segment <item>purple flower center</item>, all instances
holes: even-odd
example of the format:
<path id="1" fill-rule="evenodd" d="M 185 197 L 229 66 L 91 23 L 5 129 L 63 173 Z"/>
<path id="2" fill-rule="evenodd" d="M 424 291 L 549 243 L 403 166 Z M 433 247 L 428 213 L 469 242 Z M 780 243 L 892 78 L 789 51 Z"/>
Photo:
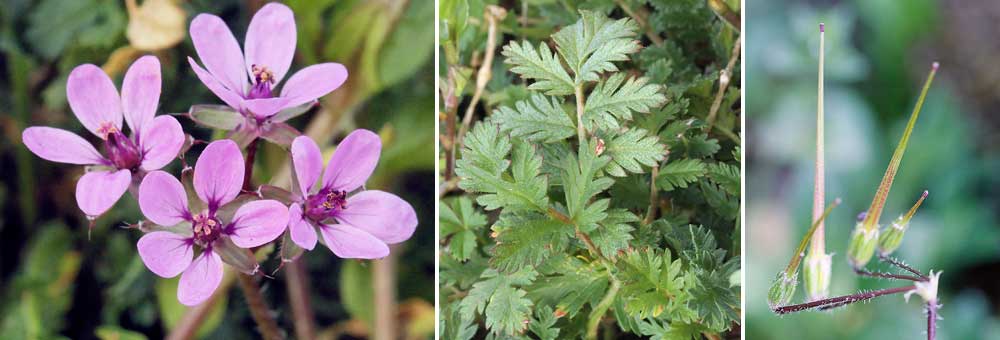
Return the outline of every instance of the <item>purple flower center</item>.
<path id="1" fill-rule="evenodd" d="M 105 123 L 99 128 L 98 132 L 105 137 L 105 151 L 108 158 L 115 167 L 119 169 L 133 169 L 140 164 L 141 154 L 136 142 L 126 136 L 116 127 L 109 123 Z"/>
<path id="2" fill-rule="evenodd" d="M 305 206 L 305 215 L 317 222 L 333 217 L 339 212 L 347 208 L 346 200 L 347 192 L 341 191 L 324 189 L 319 192 L 307 198 Z"/>
<path id="3" fill-rule="evenodd" d="M 272 93 L 271 88 L 274 81 L 273 73 L 265 65 L 256 65 L 252 65 L 252 72 L 255 81 L 249 93 L 249 99 L 272 98 Z"/>
<path id="4" fill-rule="evenodd" d="M 222 223 L 211 212 L 205 211 L 192 217 L 192 226 L 195 242 L 201 246 L 206 247 L 210 245 L 221 235 L 222 227 Z"/>

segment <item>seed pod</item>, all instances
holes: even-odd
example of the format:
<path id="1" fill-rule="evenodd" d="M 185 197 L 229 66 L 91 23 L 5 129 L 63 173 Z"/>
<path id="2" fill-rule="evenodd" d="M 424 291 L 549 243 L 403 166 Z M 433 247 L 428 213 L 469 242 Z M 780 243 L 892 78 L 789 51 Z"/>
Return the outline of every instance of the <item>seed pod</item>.
<path id="1" fill-rule="evenodd" d="M 876 224 L 876 228 L 867 229 L 863 227 L 863 223 L 858 223 L 855 228 L 852 234 L 847 253 L 849 263 L 855 268 L 863 268 L 871 259 L 873 255 L 879 239 L 879 231 Z"/>
<path id="2" fill-rule="evenodd" d="M 888 256 L 897 249 L 900 245 L 906 230 L 908 229 L 909 223 L 916 211 L 928 195 L 928 191 L 924 191 L 922 195 L 906 214 L 899 217 L 892 222 L 879 237 L 879 243 L 878 248 L 880 256 Z"/>
<path id="3" fill-rule="evenodd" d="M 819 254 L 815 256 L 811 253 L 805 257 L 803 273 L 805 280 L 805 287 L 808 301 L 822 300 L 828 297 L 830 281 L 831 271 L 832 254 Z"/>
<path id="4" fill-rule="evenodd" d="M 789 276 L 784 272 L 781 272 L 772 285 L 769 291 L 768 298 L 768 302 L 772 310 L 776 309 L 778 307 L 786 305 L 790 302 L 794 295 L 798 282 L 797 275 Z"/>

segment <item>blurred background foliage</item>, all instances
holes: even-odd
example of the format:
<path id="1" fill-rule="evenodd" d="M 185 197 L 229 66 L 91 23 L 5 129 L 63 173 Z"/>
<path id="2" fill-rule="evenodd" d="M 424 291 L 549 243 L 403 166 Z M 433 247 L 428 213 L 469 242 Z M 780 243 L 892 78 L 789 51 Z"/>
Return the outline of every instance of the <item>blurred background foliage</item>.
<path id="1" fill-rule="evenodd" d="M 0 315 L 0 338 L 144 339 L 164 337 L 186 312 L 175 298 L 176 280 L 162 280 L 144 268 L 134 247 L 140 233 L 117 228 L 143 218 L 132 197 L 125 199 L 98 221 L 89 240 L 86 219 L 76 206 L 73 193 L 82 167 L 51 163 L 33 156 L 21 143 L 20 132 L 29 125 L 47 125 L 72 130 L 94 141 L 70 112 L 65 97 L 65 80 L 71 68 L 87 62 L 102 66 L 117 83 L 130 63 L 143 54 L 156 54 L 162 63 L 163 87 L 158 114 L 186 112 L 190 105 L 221 102 L 197 80 L 184 58 L 196 55 L 186 31 L 189 20 L 202 11 L 220 15 L 242 42 L 251 15 L 266 1 L 152 0 L 141 1 L 81 0 L 7 0 L 0 10 L 0 162 Z M 420 223 L 415 236 L 393 251 L 398 300 L 398 333 L 410 338 L 430 338 L 433 333 L 433 172 L 433 1 L 286 1 L 296 14 L 299 40 L 293 69 L 320 62 L 336 61 L 349 67 L 349 82 L 321 100 L 321 106 L 290 122 L 320 143 L 327 157 L 338 139 L 357 127 L 379 132 L 385 142 L 381 162 L 368 187 L 393 191 L 415 206 Z M 370 336 L 374 316 L 372 262 L 340 260 L 322 246 L 304 257 L 318 332 L 321 338 L 362 338 Z M 228 339 L 257 337 L 243 295 L 231 289 L 229 298 L 223 295 L 198 331 L 199 336 Z M 254 174 L 256 183 L 283 183 L 288 178 L 287 152 L 269 144 L 261 149 Z M 275 278 L 262 280 L 265 295 L 283 330 L 293 335 L 292 318 L 282 271 Z M 203 141 L 223 136 L 179 118 L 186 132 Z M 265 252 L 264 270 L 273 270 L 280 262 Z M 181 162 L 175 162 L 165 170 L 178 174 Z"/>
<path id="2" fill-rule="evenodd" d="M 1000 163 L 1000 121 L 992 111 L 1000 98 L 995 60 L 1000 44 L 995 38 L 1000 32 L 995 19 L 1000 13 L 1000 3 L 992 1 L 914 0 L 794 1 L 748 0 L 746 78 L 748 163 L 747 200 L 747 339 L 887 339 L 923 337 L 926 319 L 918 302 L 907 303 L 897 295 L 828 312 L 808 312 L 779 317 L 767 310 L 766 291 L 809 226 L 814 157 L 818 23 L 826 22 L 826 188 L 828 201 L 840 196 L 845 201 L 826 222 L 828 251 L 835 252 L 831 295 L 904 285 L 890 281 L 857 278 L 848 267 L 844 255 L 856 215 L 867 208 L 905 124 L 932 61 L 941 61 L 941 68 L 914 131 L 887 204 L 885 221 L 905 211 L 926 188 L 931 194 L 914 219 L 897 255 L 920 270 L 944 270 L 939 295 L 943 304 L 938 339 L 1000 339 L 1000 284 L 1000 231 L 997 224 L 1000 187 L 996 171 Z M 800 291 L 795 301 L 805 299 Z"/>

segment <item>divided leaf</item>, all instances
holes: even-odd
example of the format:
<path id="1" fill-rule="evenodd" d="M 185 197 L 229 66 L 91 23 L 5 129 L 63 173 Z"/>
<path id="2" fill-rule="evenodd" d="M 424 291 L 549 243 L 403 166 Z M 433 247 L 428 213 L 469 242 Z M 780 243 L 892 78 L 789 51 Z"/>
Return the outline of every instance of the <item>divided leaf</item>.
<path id="1" fill-rule="evenodd" d="M 512 145 L 509 137 L 500 133 L 499 128 L 495 123 L 484 122 L 477 125 L 467 136 L 461 159 L 457 161 L 455 173 L 460 177 L 459 187 L 469 192 L 484 193 L 477 198 L 477 202 L 488 210 L 494 210 L 502 207 L 506 210 L 532 210 L 543 211 L 547 209 L 548 201 L 546 196 L 547 180 L 539 175 L 542 162 L 531 145 L 521 142 L 514 145 L 512 161 L 507 161 L 506 157 L 510 151 Z M 511 170 L 511 176 L 506 176 L 505 172 L 509 166 Z"/>
<path id="2" fill-rule="evenodd" d="M 629 242 L 634 238 L 630 233 L 635 229 L 629 223 L 639 222 L 639 217 L 626 209 L 612 209 L 607 212 L 607 218 L 600 222 L 600 227 L 595 230 L 591 233 L 592 240 L 597 247 L 607 257 L 612 258 L 616 258 L 619 251 L 623 250 L 629 247 Z"/>
<path id="3" fill-rule="evenodd" d="M 688 158 L 675 161 L 669 162 L 661 169 L 657 178 L 657 185 L 665 191 L 671 191 L 677 188 L 687 188 L 688 184 L 695 182 L 706 173 L 706 169 L 705 165 L 701 160 Z"/>
<path id="4" fill-rule="evenodd" d="M 656 250 L 648 248 L 644 250 L 634 250 L 626 253 L 622 259 L 618 277 L 624 284 L 619 296 L 623 300 L 626 312 L 640 318 L 656 318 L 666 311 L 675 319 L 687 312 L 686 302 L 691 298 L 687 295 L 686 289 L 690 280 L 682 271 L 682 263 L 680 259 L 672 260 L 669 250 Z"/>
<path id="5" fill-rule="evenodd" d="M 477 244 L 477 235 L 480 231 L 487 223 L 486 216 L 476 211 L 468 197 L 463 196 L 455 200 L 451 201 L 450 204 L 442 204 L 440 212 L 440 231 L 442 238 L 452 237 L 448 244 L 450 249 L 449 253 L 457 260 L 464 261 L 470 258 L 471 254 L 475 251 Z"/>
<path id="6" fill-rule="evenodd" d="M 620 125 L 619 120 L 632 120 L 632 112 L 647 113 L 662 106 L 666 101 L 666 96 L 661 93 L 662 86 L 648 83 L 648 78 L 630 78 L 626 81 L 627 73 L 616 73 L 597 85 L 586 99 L 584 117 L 585 127 L 591 130 L 595 126 L 605 129 L 618 129 Z"/>
<path id="7" fill-rule="evenodd" d="M 645 172 L 642 166 L 651 167 L 657 165 L 657 163 L 663 160 L 666 150 L 664 146 L 658 143 L 658 138 L 654 136 L 648 136 L 645 130 L 633 128 L 625 132 L 606 141 L 604 154 L 611 157 L 613 162 L 610 163 L 605 170 L 612 176 L 623 177 L 627 175 L 626 171 L 633 173 L 641 173 Z"/>
<path id="8" fill-rule="evenodd" d="M 609 188 L 614 182 L 611 178 L 602 176 L 596 178 L 597 172 L 610 162 L 610 157 L 604 156 L 597 156 L 595 147 L 589 142 L 583 142 L 579 148 L 579 160 L 571 152 L 563 158 L 562 165 L 566 206 L 570 219 L 584 232 L 588 232 L 596 228 L 598 222 L 608 217 L 605 211 L 610 203 L 609 199 L 601 199 L 591 202 L 591 198 Z"/>
<path id="9" fill-rule="evenodd" d="M 485 316 L 487 328 L 496 334 L 514 335 L 523 331 L 526 325 L 523 321 L 530 317 L 530 309 L 532 302 L 524 297 L 526 292 L 522 289 L 513 286 L 523 286 L 529 284 L 534 280 L 537 273 L 529 268 L 524 268 L 516 272 L 507 274 L 502 274 L 492 269 L 488 269 L 481 274 L 484 280 L 474 284 L 466 297 L 459 304 L 460 312 L 464 315 L 474 315 L 481 314 Z"/>
<path id="10" fill-rule="evenodd" d="M 531 43 L 525 41 L 520 43 L 514 41 L 503 47 L 501 54 L 506 57 L 505 63 L 513 65 L 509 71 L 519 74 L 522 78 L 535 81 L 528 88 L 532 90 L 541 91 L 548 95 L 570 95 L 574 93 L 574 83 L 555 54 L 545 43 L 541 43 L 536 51 Z"/>
<path id="11" fill-rule="evenodd" d="M 554 97 L 549 98 L 537 93 L 531 96 L 530 100 L 517 101 L 514 108 L 503 106 L 493 112 L 492 116 L 495 121 L 500 122 L 502 131 L 508 132 L 514 137 L 521 137 L 532 142 L 550 143 L 572 137 L 577 133 L 575 123 L 565 111 L 562 106 L 562 101 Z"/>
<path id="12" fill-rule="evenodd" d="M 709 178 L 716 183 L 730 195 L 735 196 L 740 196 L 740 170 L 738 166 L 725 163 L 713 163 L 708 165 L 707 172 Z"/>
<path id="13" fill-rule="evenodd" d="M 574 230 L 572 226 L 550 218 L 546 215 L 534 212 L 527 212 L 523 213 L 504 213 L 494 225 L 493 229 L 497 235 L 496 239 L 497 243 L 491 263 L 499 270 L 504 272 L 511 271 L 527 266 L 534 267 L 553 254 L 564 251 Z"/>
<path id="14" fill-rule="evenodd" d="M 638 41 L 634 39 L 639 27 L 634 21 L 628 18 L 613 20 L 601 13 L 583 10 L 579 12 L 582 18 L 574 24 L 566 27 L 553 35 L 553 39 L 556 43 L 558 51 L 575 75 L 575 84 L 581 84 L 586 81 L 598 81 L 600 73 L 619 70 L 612 62 L 628 60 L 628 54 L 637 52 L 641 47 Z"/>

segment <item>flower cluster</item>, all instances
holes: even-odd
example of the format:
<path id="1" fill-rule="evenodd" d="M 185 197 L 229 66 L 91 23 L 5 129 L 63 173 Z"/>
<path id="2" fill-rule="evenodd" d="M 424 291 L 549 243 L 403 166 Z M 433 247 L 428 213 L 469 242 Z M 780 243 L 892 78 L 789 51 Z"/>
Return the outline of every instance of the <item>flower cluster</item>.
<path id="1" fill-rule="evenodd" d="M 285 236 L 303 250 L 313 250 L 321 234 L 323 243 L 341 258 L 377 259 L 389 255 L 389 245 L 410 239 L 418 222 L 412 205 L 391 193 L 363 188 L 378 162 L 382 144 L 377 134 L 362 129 L 349 134 L 336 149 L 324 172 L 320 149 L 316 142 L 283 123 L 343 84 L 347 78 L 346 67 L 333 62 L 309 66 L 292 75 L 279 91 L 275 89 L 288 71 L 295 51 L 296 29 L 292 11 L 285 5 L 270 3 L 255 14 L 249 26 L 243 50 L 220 17 L 201 13 L 191 22 L 190 35 L 204 68 L 189 57 L 190 65 L 203 84 L 228 105 L 230 131 L 229 138 L 208 143 L 197 160 L 191 176 L 176 177 L 162 169 L 185 152 L 186 136 L 179 122 L 170 115 L 155 116 L 161 89 L 160 63 L 155 56 L 142 56 L 127 69 L 120 96 L 111 78 L 95 65 L 81 65 L 70 72 L 66 96 L 77 119 L 103 142 L 103 154 L 82 137 L 68 131 L 50 127 L 29 127 L 23 131 L 23 144 L 36 155 L 50 161 L 88 166 L 77 184 L 76 196 L 79 207 L 92 222 L 112 208 L 127 190 L 137 201 L 146 221 L 140 229 L 146 233 L 137 242 L 139 256 L 150 271 L 167 279 L 181 274 L 177 297 L 185 305 L 199 305 L 211 296 L 223 279 L 223 262 L 250 276 L 260 272 L 252 250 Z M 249 186 L 254 148 L 246 148 L 260 138 L 290 147 L 294 173 L 288 199 L 274 199 Z M 123 117 L 130 133 L 126 134 L 122 127 Z M 194 105 L 192 111 L 206 106 Z M 191 197 L 186 187 L 197 195 Z"/>

